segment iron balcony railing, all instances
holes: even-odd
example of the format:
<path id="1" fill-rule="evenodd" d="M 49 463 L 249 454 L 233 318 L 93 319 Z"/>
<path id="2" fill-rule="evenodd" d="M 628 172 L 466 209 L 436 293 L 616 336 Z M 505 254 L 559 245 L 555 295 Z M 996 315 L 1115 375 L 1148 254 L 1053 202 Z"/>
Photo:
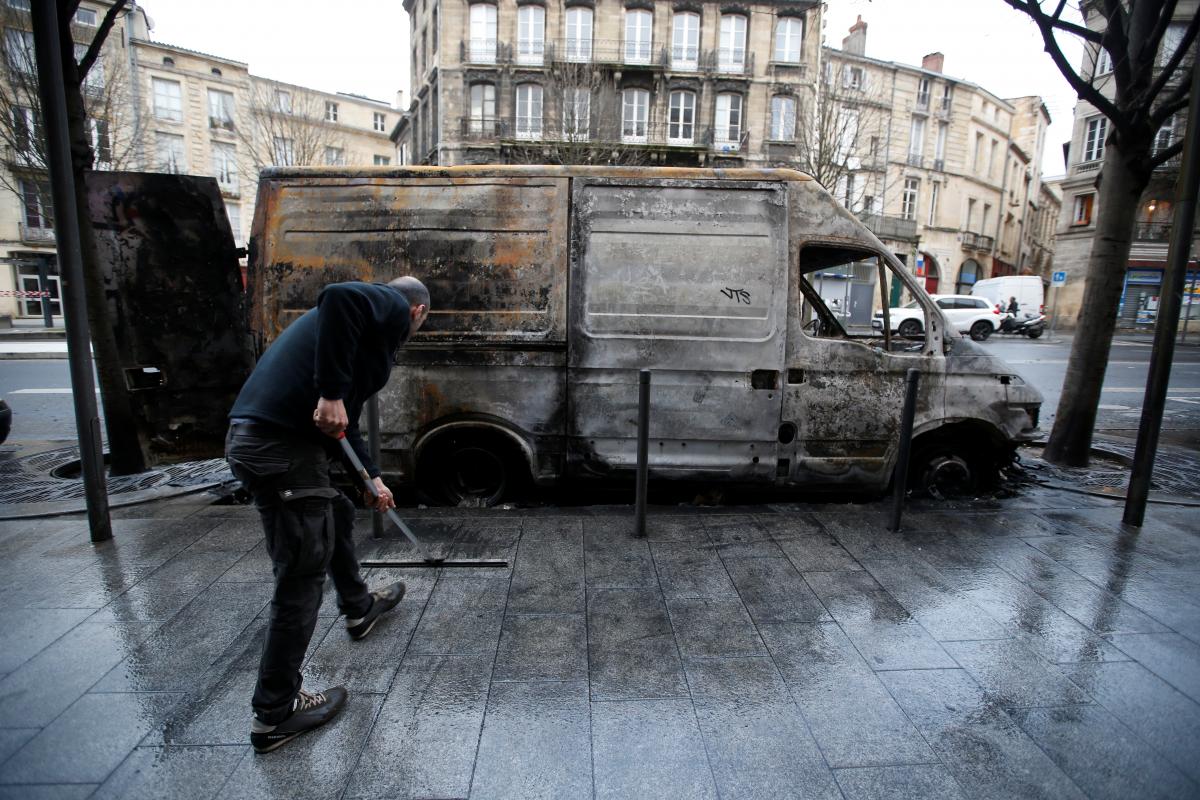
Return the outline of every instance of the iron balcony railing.
<path id="1" fill-rule="evenodd" d="M 909 153 L 907 157 L 907 165 L 919 168 L 924 168 L 924 159 L 922 155 L 914 153 Z"/>
<path id="2" fill-rule="evenodd" d="M 878 237 L 882 239 L 909 240 L 916 238 L 917 228 L 917 221 L 890 216 L 871 214 L 862 214 L 859 218 L 862 223 Z"/>
<path id="3" fill-rule="evenodd" d="M 937 105 L 936 114 L 939 118 L 950 118 L 952 107 L 952 102 L 945 99 L 940 99 Z"/>
<path id="4" fill-rule="evenodd" d="M 460 42 L 460 60 L 465 64 L 487 65 L 512 63 L 513 57 L 513 49 L 511 44 L 494 39 L 467 39 Z"/>
<path id="5" fill-rule="evenodd" d="M 991 251 L 994 243 L 994 237 L 967 231 L 962 233 L 962 244 L 964 249 Z"/>
<path id="6" fill-rule="evenodd" d="M 1170 237 L 1171 227 L 1171 222 L 1137 222 L 1135 228 L 1135 239 L 1139 241 L 1168 242 Z"/>
<path id="7" fill-rule="evenodd" d="M 592 119 L 585 124 L 581 121 L 570 120 L 565 122 L 553 114 L 541 118 L 468 116 L 459 118 L 459 131 L 463 141 L 478 142 L 520 141 L 568 144 L 600 143 L 618 145 L 710 150 L 723 154 L 744 153 L 750 145 L 749 131 L 720 131 L 695 124 L 660 122 L 635 123 Z"/>

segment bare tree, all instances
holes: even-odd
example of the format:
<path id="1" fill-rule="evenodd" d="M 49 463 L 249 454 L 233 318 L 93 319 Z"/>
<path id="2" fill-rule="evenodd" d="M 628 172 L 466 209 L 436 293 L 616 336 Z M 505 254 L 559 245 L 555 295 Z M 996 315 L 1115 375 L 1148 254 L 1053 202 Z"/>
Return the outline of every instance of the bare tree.
<path id="1" fill-rule="evenodd" d="M 1093 29 L 1064 18 L 1068 0 L 1003 0 L 1037 23 L 1047 52 L 1080 99 L 1092 104 L 1108 121 L 1102 167 L 1096 179 L 1098 210 L 1082 304 L 1057 415 L 1045 452 L 1046 460 L 1067 465 L 1086 466 L 1118 311 L 1140 197 L 1156 171 L 1182 152 L 1182 138 L 1164 146 L 1155 144 L 1158 133 L 1186 108 L 1191 84 L 1190 64 L 1200 23 L 1200 16 L 1174 23 L 1177 0 L 1092 0 L 1083 4 L 1084 13 L 1103 16 L 1103 29 Z M 1111 75 L 1096 69 L 1079 70 L 1067 60 L 1057 38 L 1061 35 L 1082 40 L 1093 64 L 1104 54 L 1111 60 Z"/>
<path id="2" fill-rule="evenodd" d="M 336 119 L 330 119 L 329 102 L 324 96 L 303 88 L 252 79 L 250 95 L 250 118 L 247 124 L 238 126 L 237 133 L 257 170 L 267 166 L 305 166 L 346 163 L 346 140 L 336 125 Z"/>
<path id="3" fill-rule="evenodd" d="M 801 108 L 796 135 L 797 152 L 795 165 L 831 192 L 850 209 L 873 214 L 874 208 L 864 208 L 864 198 L 873 192 L 876 172 L 886 168 L 886 159 L 881 147 L 885 139 L 883 128 L 887 118 L 887 106 L 868 88 L 840 87 L 831 82 L 821 88 L 814 102 Z"/>

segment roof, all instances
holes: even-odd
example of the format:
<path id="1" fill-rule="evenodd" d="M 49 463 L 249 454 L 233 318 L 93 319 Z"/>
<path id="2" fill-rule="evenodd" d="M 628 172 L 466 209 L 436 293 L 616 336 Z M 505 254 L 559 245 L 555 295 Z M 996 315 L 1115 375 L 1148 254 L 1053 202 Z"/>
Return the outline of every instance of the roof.
<path id="1" fill-rule="evenodd" d="M 246 69 L 248 72 L 248 64 L 246 63 L 200 51 L 190 49 L 174 45 L 147 39 L 131 39 L 131 42 L 136 45 L 150 46 L 165 50 L 197 56 Z"/>
<path id="2" fill-rule="evenodd" d="M 965 79 L 954 77 L 945 73 L 903 63 L 873 58 L 868 56 L 855 54 L 836 48 L 824 46 L 824 50 L 839 57 L 868 62 L 880 66 L 898 70 L 902 70 L 948 81 L 955 84 L 971 88 L 987 94 L 993 99 L 1007 106 L 1009 110 L 1015 112 L 1016 108 L 1007 100 L 979 85 Z"/>

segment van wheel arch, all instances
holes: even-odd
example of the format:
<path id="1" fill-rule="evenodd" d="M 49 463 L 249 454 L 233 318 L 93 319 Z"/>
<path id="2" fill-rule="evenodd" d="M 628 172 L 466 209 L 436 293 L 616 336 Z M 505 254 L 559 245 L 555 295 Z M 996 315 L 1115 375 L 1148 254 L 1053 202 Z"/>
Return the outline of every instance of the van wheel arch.
<path id="1" fill-rule="evenodd" d="M 907 486 L 916 492 L 939 498 L 965 496 L 993 487 L 998 481 L 1000 467 L 1012 460 L 1015 449 L 995 427 L 977 420 L 966 420 L 942 425 L 919 435 L 913 439 Z"/>
<path id="2" fill-rule="evenodd" d="M 446 423 L 433 428 L 423 435 L 414 447 L 415 481 L 418 489 L 433 502 L 446 505 L 493 506 L 522 492 L 531 484 L 533 457 L 532 449 L 520 435 L 503 425 L 479 420 Z"/>

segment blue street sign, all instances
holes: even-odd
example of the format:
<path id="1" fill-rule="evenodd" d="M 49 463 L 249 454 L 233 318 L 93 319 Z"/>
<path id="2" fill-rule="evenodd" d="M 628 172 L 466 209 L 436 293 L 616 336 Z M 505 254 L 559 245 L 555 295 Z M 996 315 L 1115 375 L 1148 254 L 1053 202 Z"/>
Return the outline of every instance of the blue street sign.
<path id="1" fill-rule="evenodd" d="M 1052 273 L 1051 287 L 1063 286 L 1067 281 L 1067 271 L 1056 271 Z"/>

